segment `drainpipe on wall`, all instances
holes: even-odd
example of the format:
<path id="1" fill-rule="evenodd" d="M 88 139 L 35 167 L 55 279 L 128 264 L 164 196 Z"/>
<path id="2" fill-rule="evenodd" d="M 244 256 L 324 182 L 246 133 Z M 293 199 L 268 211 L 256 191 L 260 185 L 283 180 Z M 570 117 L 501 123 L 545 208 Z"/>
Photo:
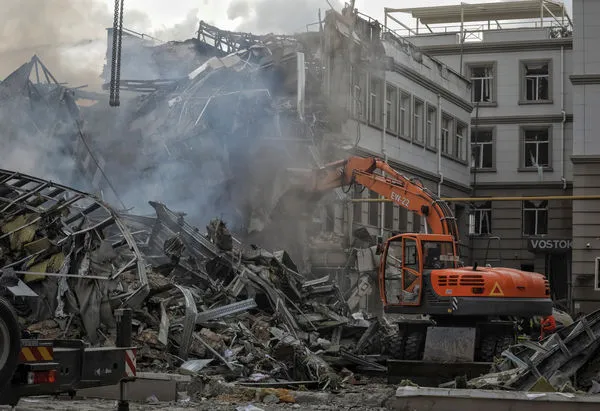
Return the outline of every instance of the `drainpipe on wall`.
<path id="1" fill-rule="evenodd" d="M 564 56 L 564 48 L 565 47 L 561 46 L 561 112 L 562 116 L 561 129 L 561 175 L 562 187 L 565 191 L 567 187 L 567 182 L 565 174 L 565 133 L 566 121 L 565 100 L 565 96 L 564 79 L 565 75 L 564 68 L 565 63 Z"/>
<path id="2" fill-rule="evenodd" d="M 437 148 L 437 172 L 439 179 L 438 184 L 438 188 L 437 193 L 438 197 L 441 197 L 441 188 L 443 181 L 443 175 L 441 171 L 442 155 L 441 156 L 442 148 L 442 101 L 441 94 L 438 94 L 438 117 L 437 126 L 438 124 L 437 137 L 438 141 Z"/>
<path id="3" fill-rule="evenodd" d="M 381 150 L 384 160 L 387 164 L 388 159 L 387 152 L 386 139 L 387 113 L 387 90 L 386 75 L 387 67 L 384 67 L 383 76 L 383 94 L 383 103 L 382 107 L 383 111 L 383 119 L 381 141 Z M 380 236 L 383 240 L 384 233 L 385 213 L 385 202 L 381 201 L 380 204 Z M 380 199 L 385 199 L 385 196 L 380 196 Z"/>

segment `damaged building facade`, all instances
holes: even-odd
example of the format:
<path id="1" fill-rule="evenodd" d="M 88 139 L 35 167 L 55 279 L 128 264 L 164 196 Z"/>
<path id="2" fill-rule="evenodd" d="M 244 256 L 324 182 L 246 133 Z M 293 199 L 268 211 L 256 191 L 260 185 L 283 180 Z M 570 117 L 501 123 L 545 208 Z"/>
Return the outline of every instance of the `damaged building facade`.
<path id="1" fill-rule="evenodd" d="M 339 189 L 333 192 L 312 211 L 294 210 L 294 204 L 282 196 L 287 187 L 273 173 L 288 168 L 312 168 L 353 155 L 385 157 L 399 172 L 421 180 L 429 189 L 443 196 L 462 197 L 469 193 L 469 172 L 467 154 L 471 106 L 469 82 L 459 74 L 383 28 L 379 23 L 346 9 L 341 13 L 328 11 L 320 31 L 284 36 L 226 32 L 201 21 L 197 38 L 181 42 L 163 43 L 131 31 L 124 33 L 121 83 L 124 99 L 117 123 L 107 130 L 94 109 L 84 114 L 93 139 L 90 144 L 107 177 L 93 180 L 92 190 L 111 196 L 111 191 L 136 193 L 136 198 L 147 198 L 149 194 L 179 210 L 205 210 L 205 216 L 190 216 L 195 224 L 202 218 L 220 217 L 229 222 L 235 232 L 245 232 L 244 240 L 255 241 L 267 248 L 287 248 L 303 272 L 332 275 L 348 291 L 353 310 L 379 304 L 376 284 L 373 280 L 377 264 L 373 249 L 378 237 L 384 239 L 396 232 L 426 232 L 422 219 L 360 188 L 348 194 Z M 84 146 L 77 156 L 77 164 L 90 175 L 99 175 Z M 455 208 L 462 234 L 467 232 L 468 215 L 460 204 Z M 139 188 L 136 181 L 151 181 L 155 189 Z M 155 69 L 138 72 L 139 60 Z M 107 60 L 110 56 L 112 30 L 108 30 Z M 116 143 L 120 147 L 118 156 L 110 155 Z M 124 163 L 132 165 L 127 171 L 118 166 Z M 106 67 L 104 77 L 108 81 L 111 75 Z M 122 202 L 131 206 L 131 197 Z M 107 186 L 112 179 L 114 190 Z M 168 181 L 177 181 L 176 188 Z"/>
<path id="2" fill-rule="evenodd" d="M 469 122 L 471 110 L 469 81 L 438 60 L 425 54 L 372 19 L 347 8 L 341 13 L 330 11 L 326 14 L 324 36 L 324 74 L 323 91 L 336 113 L 331 132 L 324 135 L 322 152 L 330 154 L 328 160 L 344 158 L 350 155 L 381 157 L 401 173 L 420 180 L 430 190 L 443 197 L 462 197 L 470 195 L 468 162 Z M 321 217 L 324 231 L 347 238 L 341 243 L 354 248 L 358 277 L 353 283 L 356 291 L 371 296 L 367 299 L 372 308 L 379 298 L 375 282 L 366 280 L 377 268 L 377 258 L 371 244 L 355 236 L 358 231 L 384 240 L 394 233 L 405 232 L 427 232 L 424 221 L 417 215 L 388 201 L 380 202 L 377 194 L 361 187 L 355 187 L 345 200 L 325 202 Z M 335 251 L 332 246 L 317 241 L 314 245 L 313 264 L 332 267 L 336 264 L 344 264 L 347 257 L 342 248 Z M 452 205 L 459 225 L 462 243 L 467 244 L 468 214 L 462 205 Z M 463 256 L 469 256 L 467 247 L 461 250 Z"/>

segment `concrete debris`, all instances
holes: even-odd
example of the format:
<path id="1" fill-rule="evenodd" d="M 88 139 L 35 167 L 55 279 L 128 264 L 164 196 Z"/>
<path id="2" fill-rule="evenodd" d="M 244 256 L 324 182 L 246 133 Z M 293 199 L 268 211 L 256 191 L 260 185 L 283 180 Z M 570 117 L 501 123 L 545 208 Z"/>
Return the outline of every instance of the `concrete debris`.
<path id="1" fill-rule="evenodd" d="M 526 341 L 511 347 L 502 354 L 502 361 L 494 365 L 492 373 L 468 381 L 468 388 L 489 389 L 502 389 L 523 391 L 550 392 L 572 392 L 576 388 L 586 392 L 595 389 L 596 381 L 600 375 L 600 364 L 598 360 L 600 353 L 600 309 L 559 330 L 538 343 L 531 341 Z M 573 388 L 572 381 L 576 382 L 577 386 Z"/>
<path id="2" fill-rule="evenodd" d="M 204 233 L 187 223 L 184 217 L 160 203 L 150 202 L 157 215 L 152 218 L 118 212 L 90 195 L 26 175 L 0 170 L 0 190 L 3 207 L 0 211 L 1 282 L 8 285 L 7 290 L 21 283 L 38 297 L 12 292 L 12 299 L 24 326 L 44 338 L 81 338 L 89 344 L 100 346 L 113 343 L 115 336 L 114 308 L 128 306 L 134 309 L 133 339 L 138 349 L 138 370 L 182 371 L 191 374 L 222 375 L 252 384 L 273 384 L 284 387 L 295 382 L 337 390 L 343 379 L 343 368 L 358 366 L 378 372 L 386 372 L 384 350 L 379 342 L 386 326 L 357 313 L 352 315 L 337 286 L 326 277 L 307 281 L 285 251 L 269 252 L 259 247 L 240 243 L 219 219 L 212 220 Z M 268 395 L 263 402 L 275 402 Z"/>

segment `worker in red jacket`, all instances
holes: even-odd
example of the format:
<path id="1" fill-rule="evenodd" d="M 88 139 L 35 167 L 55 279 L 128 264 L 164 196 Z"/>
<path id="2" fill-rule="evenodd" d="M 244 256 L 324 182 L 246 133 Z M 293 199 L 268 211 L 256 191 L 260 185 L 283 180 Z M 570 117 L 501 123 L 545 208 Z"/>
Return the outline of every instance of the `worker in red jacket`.
<path id="1" fill-rule="evenodd" d="M 540 340 L 543 340 L 546 336 L 551 334 L 555 332 L 557 328 L 557 326 L 556 321 L 553 315 L 548 316 L 542 318 L 541 325 L 540 329 L 541 331 Z"/>

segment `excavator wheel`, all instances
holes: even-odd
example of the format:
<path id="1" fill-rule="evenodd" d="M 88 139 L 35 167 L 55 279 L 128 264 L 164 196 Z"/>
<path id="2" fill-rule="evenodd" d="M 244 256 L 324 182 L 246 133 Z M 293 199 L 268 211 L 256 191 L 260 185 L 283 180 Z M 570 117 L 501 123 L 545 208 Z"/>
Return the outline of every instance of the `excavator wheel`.
<path id="1" fill-rule="evenodd" d="M 400 360 L 404 359 L 403 341 L 404 335 L 403 331 L 399 331 L 387 337 L 385 342 L 386 350 L 388 354 L 391 358 L 396 360 Z"/>
<path id="2" fill-rule="evenodd" d="M 405 343 L 404 352 L 404 360 L 419 360 L 421 359 L 425 341 L 425 334 L 421 331 L 412 331 L 407 334 Z"/>
<path id="3" fill-rule="evenodd" d="M 15 311 L 10 303 L 5 298 L 0 298 L 0 391 L 10 382 L 17 365 L 20 348 L 20 329 Z"/>
<path id="4" fill-rule="evenodd" d="M 495 358 L 501 357 L 502 352 L 511 346 L 514 342 L 513 336 L 509 335 L 487 334 L 489 335 L 484 335 L 480 343 L 479 360 L 483 362 L 493 362 Z"/>

